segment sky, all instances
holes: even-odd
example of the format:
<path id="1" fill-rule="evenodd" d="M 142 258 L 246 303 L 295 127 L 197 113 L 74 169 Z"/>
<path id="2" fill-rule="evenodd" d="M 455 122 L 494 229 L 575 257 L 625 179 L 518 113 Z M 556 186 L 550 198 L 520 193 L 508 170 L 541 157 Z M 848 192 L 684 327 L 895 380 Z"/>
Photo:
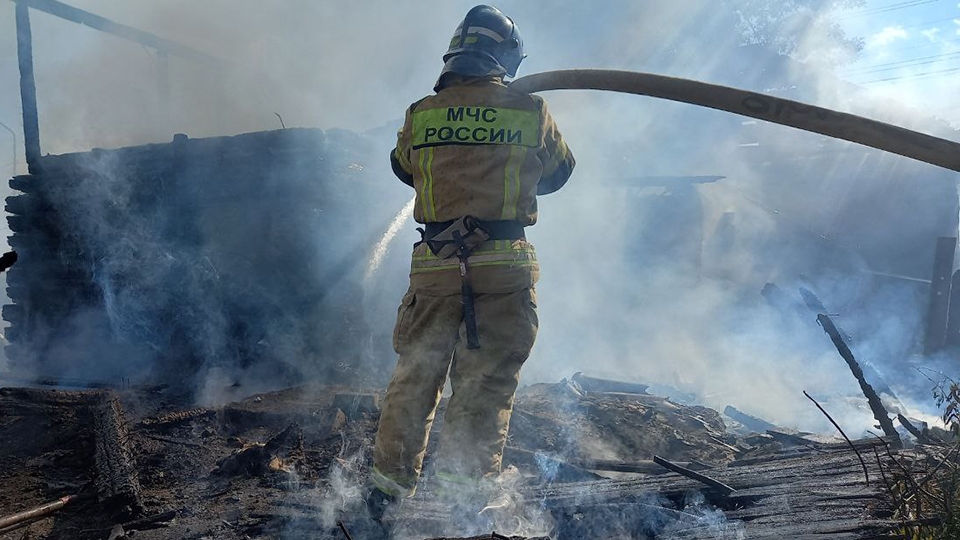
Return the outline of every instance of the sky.
<path id="1" fill-rule="evenodd" d="M 795 291 L 796 271 L 819 246 L 890 242 L 889 252 L 915 241 L 889 229 L 912 230 L 874 209 L 903 217 L 890 201 L 902 196 L 903 184 L 938 187 L 934 195 L 952 204 L 956 199 L 955 185 L 942 190 L 943 170 L 877 152 L 851 153 L 846 145 L 786 128 L 754 130 L 742 118 L 671 102 L 611 94 L 550 92 L 545 97 L 579 163 L 570 185 L 541 202 L 541 219 L 532 234 L 544 272 L 540 285 L 541 337 L 525 372 L 533 380 L 554 380 L 588 366 L 610 376 L 668 384 L 712 397 L 711 407 L 733 403 L 774 420 L 823 422 L 799 391 L 801 387 L 835 389 L 836 353 L 814 321 L 804 320 L 803 332 L 770 327 L 775 317 L 767 308 L 733 309 L 773 280 Z M 168 141 L 178 132 L 197 138 L 294 127 L 340 128 L 387 133 L 398 128 L 405 108 L 432 89 L 450 34 L 474 1 L 289 0 L 283 4 L 240 0 L 73 0 L 73 5 L 224 58 L 229 67 L 222 72 L 177 59 L 170 60 L 170 106 L 164 109 L 158 95 L 158 60 L 154 51 L 41 13 L 32 13 L 42 148 L 54 154 Z M 716 46 L 732 32 L 714 17 L 713 3 L 690 0 L 662 3 L 615 0 L 596 4 L 565 0 L 549 4 L 506 0 L 497 3 L 518 21 L 529 53 L 520 74 L 581 67 L 645 71 L 762 91 L 770 88 L 753 49 Z M 960 127 L 960 102 L 956 92 L 960 63 L 957 0 L 889 1 L 837 14 L 848 34 L 866 41 L 861 58 L 841 71 L 843 80 L 862 84 L 883 106 L 838 91 L 833 75 L 788 62 L 792 77 L 777 80 L 776 93 L 787 79 L 811 102 L 945 135 L 926 115 L 936 113 Z M 705 244 L 732 216 L 737 233 L 734 247 L 718 243 L 724 266 L 710 286 L 677 283 L 668 266 L 638 278 L 634 261 L 620 260 L 624 242 L 633 241 L 640 226 L 653 238 L 670 228 Z M 864 304 L 865 286 L 839 280 L 819 283 L 832 294 L 824 302 L 867 312 L 862 322 L 848 316 L 844 326 L 869 336 L 882 327 L 885 348 L 899 353 L 908 346 L 916 308 L 910 302 L 875 294 Z M 12 1 L 0 0 L 0 120 L 17 133 L 18 172 L 24 172 Z M 638 178 L 661 175 L 719 175 L 727 178 L 672 198 L 703 202 L 703 231 L 683 220 L 681 203 L 647 223 L 642 219 L 672 194 L 628 184 Z M 383 160 L 362 164 L 367 174 L 383 176 L 388 197 L 410 198 Z M 836 170 L 813 170 L 807 155 L 837 155 Z M 0 166 L 12 173 L 11 143 L 0 130 Z M 407 253 L 384 265 L 403 279 L 409 261 Z M 412 224 L 405 225 L 397 241 L 405 247 L 415 239 Z M 392 313 L 403 288 L 383 294 Z M 610 232 L 612 225 L 634 227 L 622 236 Z M 849 177 L 842 172 L 851 166 L 865 174 Z M 835 391 L 857 393 L 855 382 Z M 770 401 L 769 394 L 793 396 Z M 874 270 L 904 273 L 885 266 Z"/>
<path id="2" fill-rule="evenodd" d="M 848 35 L 859 36 L 864 39 L 864 48 L 857 61 L 839 70 L 838 75 L 845 80 L 865 87 L 870 93 L 892 100 L 903 100 L 919 110 L 925 111 L 949 121 L 955 128 L 960 127 L 960 4 L 955 0 L 868 0 L 862 8 L 842 12 L 837 19 Z"/>

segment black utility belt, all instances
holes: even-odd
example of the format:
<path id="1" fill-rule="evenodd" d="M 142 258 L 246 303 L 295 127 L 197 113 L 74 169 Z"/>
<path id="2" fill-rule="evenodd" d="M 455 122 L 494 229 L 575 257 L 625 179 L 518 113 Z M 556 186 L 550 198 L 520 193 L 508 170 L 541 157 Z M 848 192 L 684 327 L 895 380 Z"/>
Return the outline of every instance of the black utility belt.
<path id="1" fill-rule="evenodd" d="M 489 236 L 488 240 L 515 240 L 525 238 L 524 225 L 516 221 L 510 220 L 502 220 L 484 221 L 478 220 L 480 226 Z M 451 226 L 457 220 L 452 220 L 444 222 L 432 222 L 424 224 L 424 237 L 427 239 L 433 238 Z"/>

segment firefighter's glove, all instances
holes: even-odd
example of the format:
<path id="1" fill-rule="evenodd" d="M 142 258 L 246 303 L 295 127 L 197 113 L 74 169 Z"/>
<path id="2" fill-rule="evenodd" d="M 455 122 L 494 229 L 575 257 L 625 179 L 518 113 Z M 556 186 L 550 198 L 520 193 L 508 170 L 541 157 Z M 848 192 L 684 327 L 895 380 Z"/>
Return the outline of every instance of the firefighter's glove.
<path id="1" fill-rule="evenodd" d="M 458 256 L 467 256 L 478 246 L 489 239 L 489 235 L 482 227 L 479 220 L 472 216 L 464 216 L 454 221 L 450 226 L 431 238 L 425 240 L 432 253 L 442 259 Z"/>

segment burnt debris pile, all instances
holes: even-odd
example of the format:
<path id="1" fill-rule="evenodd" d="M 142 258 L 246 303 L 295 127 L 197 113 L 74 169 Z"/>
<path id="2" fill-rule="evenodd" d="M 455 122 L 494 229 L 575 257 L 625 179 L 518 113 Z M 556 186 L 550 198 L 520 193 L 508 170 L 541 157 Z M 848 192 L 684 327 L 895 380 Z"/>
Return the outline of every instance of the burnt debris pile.
<path id="1" fill-rule="evenodd" d="M 378 414 L 379 391 L 343 386 L 301 387 L 256 395 L 216 408 L 196 407 L 190 399 L 168 387 L 152 386 L 115 391 L 95 390 L 76 392 L 10 388 L 0 390 L 0 455 L 0 520 L 56 501 L 58 507 L 0 529 L 0 538 L 121 538 L 326 538 L 365 537 L 370 530 L 362 496 Z M 519 395 L 504 458 L 505 471 L 496 482 L 495 494 L 479 512 L 455 505 L 432 482 L 430 464 L 435 448 L 428 449 L 427 472 L 416 496 L 388 510 L 383 519 L 397 538 L 764 538 L 807 537 L 842 539 L 897 537 L 892 505 L 880 480 L 894 468 L 880 441 L 853 441 L 866 464 L 844 443 L 775 429 L 763 434 L 731 434 L 722 415 L 708 408 L 680 404 L 633 387 L 578 375 L 570 380 L 524 388 Z"/>
<path id="2" fill-rule="evenodd" d="M 10 185 L 21 193 L 7 198 L 12 245 L 21 257 L 8 276 L 8 289 L 13 305 L 4 306 L 12 370 L 27 376 L 117 380 L 121 377 L 187 382 L 190 375 L 213 368 L 253 372 L 251 379 L 273 378 L 288 383 L 305 375 L 324 374 L 327 380 L 345 379 L 344 366 L 359 364 L 363 318 L 360 313 L 359 277 L 369 250 L 385 225 L 356 217 L 358 208 L 387 220 L 399 205 L 377 187 L 383 179 L 364 165 L 383 160 L 364 136 L 341 130 L 289 129 L 206 139 L 190 139 L 180 134 L 170 143 L 42 157 L 38 174 L 14 177 Z"/>

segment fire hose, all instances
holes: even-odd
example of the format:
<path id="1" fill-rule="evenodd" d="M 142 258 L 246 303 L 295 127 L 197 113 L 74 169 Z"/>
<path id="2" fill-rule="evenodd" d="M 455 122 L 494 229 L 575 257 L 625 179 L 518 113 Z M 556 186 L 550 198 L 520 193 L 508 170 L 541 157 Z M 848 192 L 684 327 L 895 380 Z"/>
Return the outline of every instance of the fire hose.
<path id="1" fill-rule="evenodd" d="M 591 69 L 577 69 L 544 72 L 523 77 L 514 81 L 509 87 L 528 93 L 560 89 L 601 90 L 655 97 L 707 107 L 796 128 L 868 146 L 960 172 L 960 143 L 859 116 L 760 93 L 686 79 L 637 72 Z"/>

